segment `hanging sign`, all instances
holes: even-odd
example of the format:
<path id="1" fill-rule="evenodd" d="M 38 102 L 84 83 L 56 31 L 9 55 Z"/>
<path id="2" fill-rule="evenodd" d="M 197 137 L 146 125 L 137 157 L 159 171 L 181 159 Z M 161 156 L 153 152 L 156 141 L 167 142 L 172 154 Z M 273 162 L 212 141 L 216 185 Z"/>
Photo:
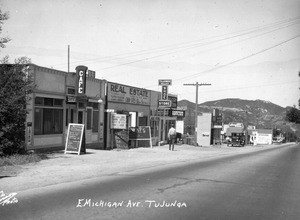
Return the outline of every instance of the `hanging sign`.
<path id="1" fill-rule="evenodd" d="M 65 154 L 68 153 L 77 153 L 78 155 L 80 154 L 83 143 L 84 128 L 84 124 L 79 124 L 69 123 L 65 147 Z"/>
<path id="2" fill-rule="evenodd" d="M 85 66 L 78 66 L 76 67 L 77 81 L 77 94 L 80 95 L 85 95 L 86 91 L 86 73 L 88 68 Z"/>
<path id="3" fill-rule="evenodd" d="M 160 87 L 161 86 L 171 86 L 172 84 L 172 80 L 170 79 L 159 79 L 158 83 Z"/>

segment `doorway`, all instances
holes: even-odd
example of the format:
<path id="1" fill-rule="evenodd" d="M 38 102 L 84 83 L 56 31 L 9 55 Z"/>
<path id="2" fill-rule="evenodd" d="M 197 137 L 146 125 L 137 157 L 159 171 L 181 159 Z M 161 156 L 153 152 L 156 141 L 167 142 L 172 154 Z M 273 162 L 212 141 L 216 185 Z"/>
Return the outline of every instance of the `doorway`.
<path id="1" fill-rule="evenodd" d="M 84 124 L 84 115 L 83 112 L 84 114 L 83 110 L 78 110 L 78 124 Z"/>

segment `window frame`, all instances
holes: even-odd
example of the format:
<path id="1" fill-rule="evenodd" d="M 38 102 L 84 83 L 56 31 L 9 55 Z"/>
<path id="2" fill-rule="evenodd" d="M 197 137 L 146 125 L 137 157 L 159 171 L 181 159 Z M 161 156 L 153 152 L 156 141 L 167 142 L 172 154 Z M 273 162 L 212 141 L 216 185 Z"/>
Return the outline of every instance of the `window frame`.
<path id="1" fill-rule="evenodd" d="M 64 99 L 62 98 L 53 98 L 37 96 L 36 98 L 35 96 L 34 117 L 34 135 L 46 135 L 59 134 L 63 134 L 64 126 Z M 51 127 L 47 130 L 46 126 L 45 128 L 47 121 L 51 123 L 47 126 Z M 47 99 L 48 103 L 47 102 L 45 106 L 45 99 Z M 39 129 L 37 130 L 36 124 L 37 125 L 39 125 Z M 39 116 L 36 114 L 38 109 L 39 113 Z M 49 111 L 47 115 L 46 116 L 45 111 Z M 56 104 L 59 103 L 59 105 L 53 105 L 55 104 L 55 100 L 56 100 Z M 45 120 L 45 117 L 48 117 L 48 121 Z M 50 100 L 52 103 L 52 105 L 50 105 Z M 35 100 L 39 100 L 38 102 Z M 42 99 L 42 103 L 41 105 L 41 101 Z"/>

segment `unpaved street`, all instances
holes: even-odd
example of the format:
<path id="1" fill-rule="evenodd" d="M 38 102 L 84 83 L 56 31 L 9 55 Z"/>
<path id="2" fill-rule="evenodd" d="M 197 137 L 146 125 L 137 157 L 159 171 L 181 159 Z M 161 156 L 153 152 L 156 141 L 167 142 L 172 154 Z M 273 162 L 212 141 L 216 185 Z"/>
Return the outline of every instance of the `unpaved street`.
<path id="1" fill-rule="evenodd" d="M 194 160 L 177 163 L 170 163 L 163 166 L 155 166 L 142 169 L 113 173 L 104 177 L 95 178 L 68 183 L 54 185 L 21 191 L 16 196 L 19 202 L 1 207 L 1 215 L 13 219 L 296 219 L 300 214 L 300 183 L 300 175 L 298 171 L 300 164 L 300 145 L 288 144 L 281 146 L 271 147 L 260 150 L 234 154 L 225 154 L 205 160 Z"/>

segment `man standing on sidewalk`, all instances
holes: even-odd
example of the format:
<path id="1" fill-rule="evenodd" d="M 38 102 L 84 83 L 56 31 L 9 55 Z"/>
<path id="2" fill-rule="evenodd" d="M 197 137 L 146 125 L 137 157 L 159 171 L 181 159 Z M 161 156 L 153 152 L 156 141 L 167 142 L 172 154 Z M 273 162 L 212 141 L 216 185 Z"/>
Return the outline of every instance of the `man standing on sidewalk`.
<path id="1" fill-rule="evenodd" d="M 169 144 L 169 150 L 175 151 L 174 150 L 174 144 L 176 139 L 176 135 L 177 133 L 175 127 L 174 129 L 174 124 L 172 124 L 170 129 L 169 130 L 168 134 Z M 172 148 L 171 150 L 171 146 L 172 144 Z"/>

